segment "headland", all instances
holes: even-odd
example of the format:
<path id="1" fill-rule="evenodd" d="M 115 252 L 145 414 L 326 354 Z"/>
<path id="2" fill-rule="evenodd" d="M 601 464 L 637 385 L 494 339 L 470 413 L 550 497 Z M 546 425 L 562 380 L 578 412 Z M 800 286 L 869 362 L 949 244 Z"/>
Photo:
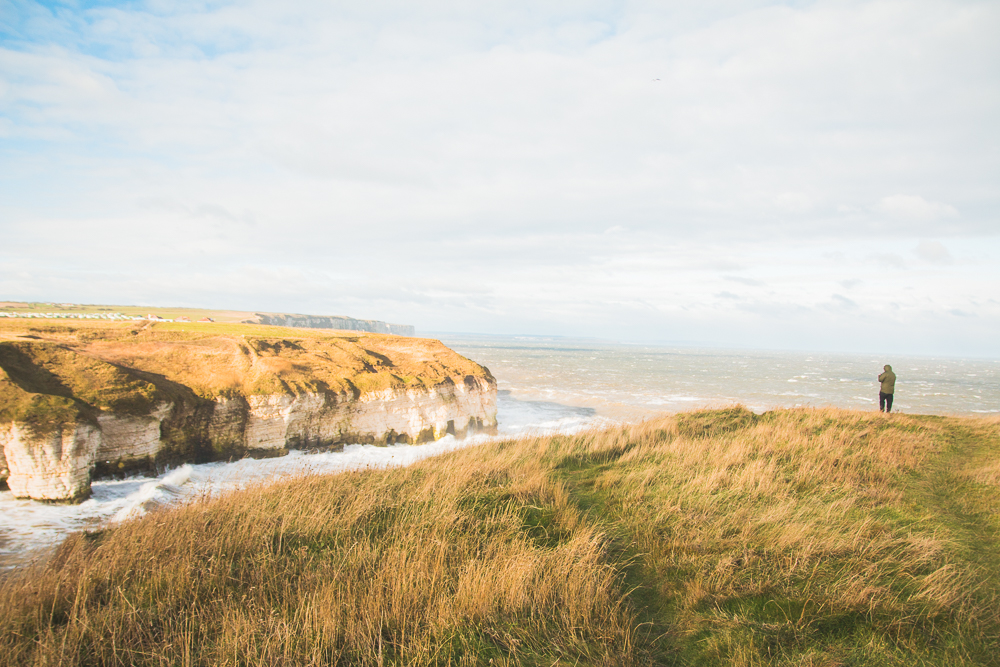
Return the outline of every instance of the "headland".
<path id="1" fill-rule="evenodd" d="M 16 496 L 51 501 L 78 501 L 88 496 L 91 477 L 150 472 L 179 463 L 283 455 L 291 448 L 335 449 L 347 442 L 384 444 L 422 442 L 453 434 L 457 437 L 496 428 L 496 381 L 487 369 L 453 352 L 438 341 L 380 334 L 242 324 L 0 318 L 0 476 Z"/>

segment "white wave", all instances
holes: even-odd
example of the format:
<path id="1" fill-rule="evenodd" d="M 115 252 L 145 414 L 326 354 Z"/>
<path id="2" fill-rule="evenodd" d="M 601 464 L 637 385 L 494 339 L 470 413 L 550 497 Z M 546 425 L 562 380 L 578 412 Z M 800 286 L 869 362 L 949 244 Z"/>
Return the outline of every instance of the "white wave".
<path id="1" fill-rule="evenodd" d="M 185 495 L 185 490 L 181 488 L 192 478 L 193 467 L 189 465 L 183 465 L 159 478 L 142 485 L 139 490 L 126 498 L 126 504 L 111 517 L 110 524 L 142 516 L 152 509 L 156 509 L 174 503 Z"/>
<path id="2" fill-rule="evenodd" d="M 684 395 L 671 395 L 669 396 L 656 397 L 645 401 L 645 405 L 653 405 L 657 406 L 666 405 L 670 405 L 676 403 L 686 404 L 695 403 L 709 403 L 706 399 L 701 397 Z"/>

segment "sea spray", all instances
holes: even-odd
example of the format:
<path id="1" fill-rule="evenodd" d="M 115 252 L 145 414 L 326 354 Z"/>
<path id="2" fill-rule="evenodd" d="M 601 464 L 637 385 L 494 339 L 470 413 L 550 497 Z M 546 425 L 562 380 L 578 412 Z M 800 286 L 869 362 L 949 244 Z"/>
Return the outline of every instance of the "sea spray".
<path id="1" fill-rule="evenodd" d="M 143 484 L 137 492 L 128 497 L 128 503 L 114 514 L 109 523 L 114 523 L 140 517 L 152 510 L 174 503 L 184 495 L 185 491 L 182 487 L 191 480 L 194 469 L 189 463 L 167 473 L 161 478 Z"/>

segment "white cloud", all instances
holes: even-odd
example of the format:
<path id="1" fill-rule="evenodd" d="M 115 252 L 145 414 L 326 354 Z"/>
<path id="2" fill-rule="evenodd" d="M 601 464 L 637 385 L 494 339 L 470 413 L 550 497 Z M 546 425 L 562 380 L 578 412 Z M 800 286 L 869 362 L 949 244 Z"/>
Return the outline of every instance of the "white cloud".
<path id="1" fill-rule="evenodd" d="M 926 222 L 958 217 L 958 211 L 950 205 L 938 202 L 930 202 L 919 196 L 907 195 L 893 195 L 882 198 L 877 207 L 879 211 L 904 221 L 911 222 Z"/>
<path id="2" fill-rule="evenodd" d="M 953 257 L 944 245 L 938 241 L 933 241 L 923 240 L 912 250 L 916 255 L 925 261 L 939 263 L 949 263 L 953 261 Z"/>
<path id="3" fill-rule="evenodd" d="M 855 310 L 859 308 L 858 304 L 854 301 L 842 295 L 834 293 L 836 294 L 831 295 L 831 301 L 832 307 L 853 310 Z"/>
<path id="4" fill-rule="evenodd" d="M 790 192 L 777 195 L 774 199 L 774 203 L 780 209 L 792 213 L 804 213 L 810 211 L 813 207 L 812 199 L 807 195 L 803 193 L 795 193 Z"/>

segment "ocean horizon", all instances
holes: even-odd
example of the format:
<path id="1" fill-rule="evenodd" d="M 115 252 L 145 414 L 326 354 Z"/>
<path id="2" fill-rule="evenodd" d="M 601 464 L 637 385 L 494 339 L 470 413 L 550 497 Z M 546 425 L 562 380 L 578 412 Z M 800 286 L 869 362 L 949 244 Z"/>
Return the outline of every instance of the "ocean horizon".
<path id="1" fill-rule="evenodd" d="M 921 414 L 977 416 L 1000 413 L 1000 359 L 859 353 L 683 347 L 542 336 L 498 336 L 438 333 L 432 335 L 454 350 L 488 367 L 497 379 L 499 389 L 521 400 L 544 400 L 575 407 L 589 407 L 605 418 L 630 421 L 660 414 L 741 403 L 755 412 L 792 407 L 835 407 L 849 409 L 878 409 L 879 384 L 876 378 L 886 363 L 892 366 L 897 376 L 894 411 Z"/>

